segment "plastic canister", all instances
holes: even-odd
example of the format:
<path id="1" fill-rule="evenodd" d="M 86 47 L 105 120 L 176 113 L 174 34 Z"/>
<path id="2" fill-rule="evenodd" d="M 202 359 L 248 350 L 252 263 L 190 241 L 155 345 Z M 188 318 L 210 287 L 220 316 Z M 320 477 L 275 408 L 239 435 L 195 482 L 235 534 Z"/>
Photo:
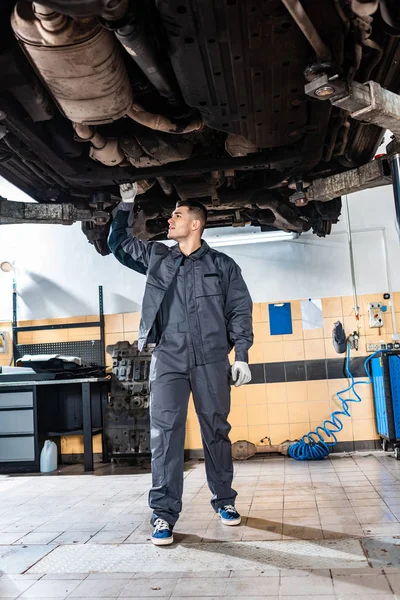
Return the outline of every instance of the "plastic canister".
<path id="1" fill-rule="evenodd" d="M 40 457 L 40 472 L 44 473 L 53 471 L 57 470 L 57 446 L 54 442 L 50 440 L 46 440 L 42 449 Z"/>

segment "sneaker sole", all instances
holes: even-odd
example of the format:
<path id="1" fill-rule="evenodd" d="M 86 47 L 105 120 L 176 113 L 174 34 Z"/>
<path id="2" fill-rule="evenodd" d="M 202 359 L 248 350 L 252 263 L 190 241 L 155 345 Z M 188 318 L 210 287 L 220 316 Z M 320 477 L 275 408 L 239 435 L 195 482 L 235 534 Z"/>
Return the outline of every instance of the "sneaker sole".
<path id="1" fill-rule="evenodd" d="M 166 538 L 161 538 L 159 539 L 155 538 L 151 538 L 152 543 L 157 546 L 161 546 L 168 545 L 172 544 L 174 541 L 173 535 L 172 537 Z"/>
<path id="2" fill-rule="evenodd" d="M 237 519 L 228 520 L 223 518 L 224 517 L 220 516 L 222 524 L 229 526 L 235 526 L 240 525 L 241 521 L 241 517 L 240 517 Z"/>

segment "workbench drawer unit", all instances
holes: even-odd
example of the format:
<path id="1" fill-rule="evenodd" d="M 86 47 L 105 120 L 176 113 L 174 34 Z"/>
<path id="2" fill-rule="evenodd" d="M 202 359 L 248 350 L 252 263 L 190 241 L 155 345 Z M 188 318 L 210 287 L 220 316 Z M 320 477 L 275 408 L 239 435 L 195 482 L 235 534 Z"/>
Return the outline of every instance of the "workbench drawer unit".
<path id="1" fill-rule="evenodd" d="M 36 409 L 36 391 L 35 387 L 25 388 L 14 388 L 10 387 L 0 389 L 0 473 L 32 471 L 39 471 L 39 460 L 37 442 Z"/>

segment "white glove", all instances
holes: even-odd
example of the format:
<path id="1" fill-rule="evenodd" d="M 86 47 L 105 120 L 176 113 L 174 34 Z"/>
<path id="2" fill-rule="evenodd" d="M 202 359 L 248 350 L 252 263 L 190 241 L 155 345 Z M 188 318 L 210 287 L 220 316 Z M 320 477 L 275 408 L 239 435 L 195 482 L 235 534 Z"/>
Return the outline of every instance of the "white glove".
<path id="1" fill-rule="evenodd" d="M 235 383 L 236 388 L 237 387 L 250 382 L 252 377 L 249 365 L 245 362 L 240 361 L 236 361 L 233 365 L 231 370 L 232 378 Z"/>
<path id="2" fill-rule="evenodd" d="M 120 190 L 120 194 L 123 202 L 128 203 L 133 203 L 135 200 L 136 196 L 138 192 L 138 186 L 136 182 L 134 183 L 128 183 L 122 184 L 119 186 Z"/>

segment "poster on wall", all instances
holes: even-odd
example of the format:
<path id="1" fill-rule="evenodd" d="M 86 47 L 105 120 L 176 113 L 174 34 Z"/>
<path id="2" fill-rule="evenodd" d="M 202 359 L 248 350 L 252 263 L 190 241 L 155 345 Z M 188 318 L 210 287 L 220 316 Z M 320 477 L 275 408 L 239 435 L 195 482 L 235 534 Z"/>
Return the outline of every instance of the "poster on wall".
<path id="1" fill-rule="evenodd" d="M 293 333 L 292 322 L 291 307 L 290 303 L 279 303 L 275 304 L 269 304 L 269 313 L 270 331 L 270 335 L 284 335 Z"/>
<path id="2" fill-rule="evenodd" d="M 305 300 L 301 300 L 301 304 L 302 324 L 303 330 L 308 330 L 319 329 L 324 327 L 323 320 L 322 307 L 322 303 L 321 299 L 309 299 Z"/>

